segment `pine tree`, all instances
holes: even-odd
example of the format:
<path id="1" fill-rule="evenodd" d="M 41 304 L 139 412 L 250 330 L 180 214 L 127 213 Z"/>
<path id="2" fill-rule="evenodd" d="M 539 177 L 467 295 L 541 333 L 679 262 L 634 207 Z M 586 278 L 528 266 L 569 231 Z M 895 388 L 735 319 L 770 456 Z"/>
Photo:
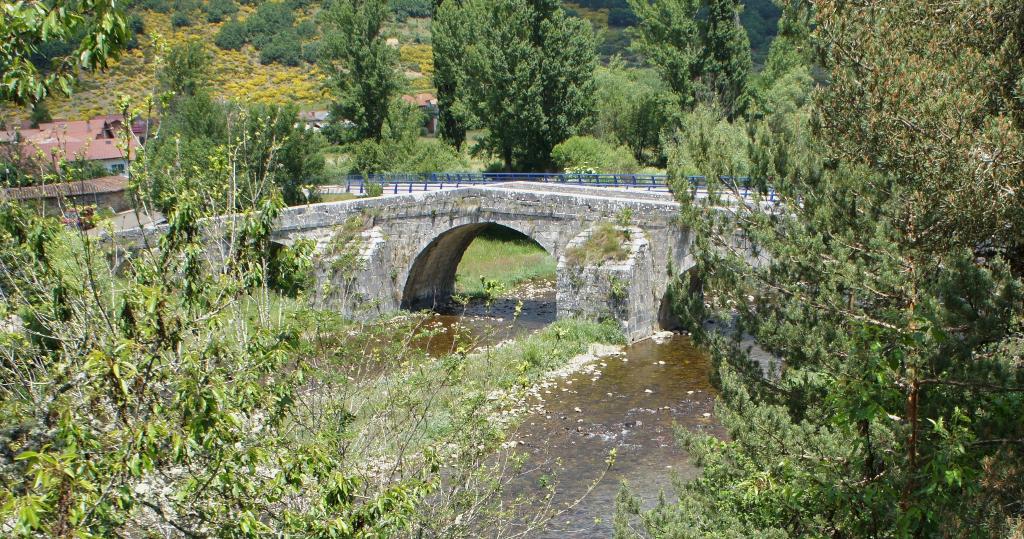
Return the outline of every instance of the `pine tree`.
<path id="1" fill-rule="evenodd" d="M 474 80 L 469 89 L 475 114 L 489 131 L 481 146 L 501 158 L 506 169 L 543 170 L 550 168 L 550 152 L 555 145 L 580 132 L 592 112 L 596 61 L 596 44 L 592 29 L 584 20 L 567 17 L 556 0 L 489 0 L 483 4 L 486 17 L 468 56 Z"/>
<path id="2" fill-rule="evenodd" d="M 331 108 L 332 132 L 336 139 L 370 139 L 379 142 L 382 138 L 383 126 L 388 117 L 391 103 L 401 89 L 402 79 L 398 67 L 398 52 L 387 44 L 381 32 L 389 13 L 387 0 L 340 0 L 332 3 L 322 14 L 324 29 L 322 70 L 328 74 L 337 99 Z M 356 126 L 350 131 L 343 125 L 347 120 Z"/>
<path id="3" fill-rule="evenodd" d="M 738 0 L 706 0 L 707 19 L 702 24 L 701 34 L 704 49 L 700 69 L 702 79 L 724 110 L 730 120 L 743 113 L 747 105 L 747 79 L 753 67 L 749 39 L 739 17 L 742 7 Z"/>
<path id="4" fill-rule="evenodd" d="M 1005 537 L 1024 532 L 1024 423 L 1019 419 L 1024 400 L 1024 182 L 1024 64 L 1024 8 L 1016 1 L 967 1 L 953 9 L 912 0 L 849 2 L 818 1 L 813 42 L 831 83 L 818 93 L 814 110 L 770 115 L 753 128 L 748 152 L 755 172 L 770 179 L 782 204 L 753 204 L 725 213 L 719 198 L 687 206 L 684 212 L 696 238 L 694 275 L 678 282 L 679 310 L 712 353 L 721 394 L 716 413 L 728 431 L 729 441 L 687 434 L 683 441 L 703 469 L 701 477 L 682 488 L 679 501 L 642 514 L 644 527 L 654 537 Z M 767 377 L 750 355 L 742 336 L 749 335 L 782 362 Z M 731 332 L 718 334 L 704 329 L 707 317 L 729 325 Z M 703 284 L 703 302 L 682 293 L 690 282 Z M 728 166 L 708 161 L 704 173 L 713 177 Z"/>

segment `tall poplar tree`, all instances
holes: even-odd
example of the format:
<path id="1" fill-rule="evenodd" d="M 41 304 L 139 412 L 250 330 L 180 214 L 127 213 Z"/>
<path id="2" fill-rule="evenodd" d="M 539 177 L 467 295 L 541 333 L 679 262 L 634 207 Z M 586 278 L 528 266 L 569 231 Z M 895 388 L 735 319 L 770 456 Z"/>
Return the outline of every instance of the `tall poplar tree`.
<path id="1" fill-rule="evenodd" d="M 700 70 L 702 80 L 725 111 L 728 118 L 732 119 L 745 111 L 747 104 L 747 80 L 753 68 L 749 38 L 739 19 L 742 6 L 738 0 L 706 0 L 707 18 L 703 23 L 701 32 L 704 49 Z"/>
<path id="2" fill-rule="evenodd" d="M 489 131 L 482 143 L 483 148 L 500 157 L 507 170 L 544 170 L 551 168 L 550 153 L 554 146 L 581 131 L 593 108 L 594 74 L 597 60 L 595 36 L 588 22 L 566 16 L 557 0 L 491 0 L 486 3 L 486 16 L 468 55 L 474 79 L 469 88 L 475 114 Z"/>
<path id="3" fill-rule="evenodd" d="M 390 11 L 386 0 L 340 0 L 330 3 L 330 7 L 321 14 L 324 30 L 322 68 L 328 75 L 337 99 L 330 108 L 335 138 L 347 138 L 381 140 L 384 124 L 388 117 L 391 104 L 401 88 L 402 80 L 398 67 L 398 54 L 395 48 L 388 45 L 381 32 Z M 342 126 L 345 121 L 353 122 L 351 136 L 347 135 L 348 129 Z"/>
<path id="4" fill-rule="evenodd" d="M 682 109 L 687 110 L 699 101 L 717 101 L 731 119 L 744 112 L 747 105 L 747 79 L 752 69 L 752 62 L 749 39 L 738 18 L 742 7 L 736 0 L 628 0 L 640 22 L 634 31 L 632 48 L 652 65 L 677 96 Z"/>
<path id="5" fill-rule="evenodd" d="M 473 40 L 473 34 L 480 19 L 479 2 L 463 2 L 459 0 L 443 0 L 436 7 L 431 24 L 434 65 L 433 81 L 437 90 L 440 136 L 459 150 L 465 141 L 467 129 L 473 118 L 468 99 L 467 85 L 473 83 L 466 70 L 466 55 Z"/>
<path id="6" fill-rule="evenodd" d="M 639 21 L 633 35 L 632 48 L 652 65 L 678 98 L 679 104 L 684 110 L 690 108 L 696 100 L 696 81 L 700 75 L 701 45 L 700 34 L 696 19 L 701 0 L 628 0 Z"/>
<path id="7" fill-rule="evenodd" d="M 729 433 L 728 441 L 685 434 L 684 443 L 703 468 L 702 476 L 682 487 L 679 500 L 644 513 L 627 497 L 620 506 L 619 535 L 630 536 L 626 512 L 639 512 L 648 535 L 656 537 L 1010 537 L 1024 534 L 1024 361 L 1024 99 L 1024 9 L 1020 2 L 969 0 L 955 6 L 904 0 L 850 2 L 818 1 L 813 39 L 831 83 L 818 92 L 814 112 L 770 117 L 758 124 L 748 149 L 755 175 L 770 178 L 781 204 L 764 201 L 727 212 L 714 200 L 686 205 L 685 216 L 696 237 L 694 276 L 680 281 L 678 307 L 712 354 L 721 393 L 716 414 Z M 740 336 L 749 334 L 781 361 L 766 376 Z M 702 330 L 708 317 L 731 325 L 729 335 Z M 703 298 L 687 295 L 688 283 L 703 283 Z M 701 164 L 711 178 L 724 168 L 712 160 Z"/>

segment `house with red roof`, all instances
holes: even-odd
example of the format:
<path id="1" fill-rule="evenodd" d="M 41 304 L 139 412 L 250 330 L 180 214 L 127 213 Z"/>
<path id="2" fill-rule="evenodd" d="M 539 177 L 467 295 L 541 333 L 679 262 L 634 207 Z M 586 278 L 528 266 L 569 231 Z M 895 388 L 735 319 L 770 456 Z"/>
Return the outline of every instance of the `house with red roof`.
<path id="1" fill-rule="evenodd" d="M 424 128 L 427 134 L 435 134 L 437 130 L 438 118 L 439 111 L 437 97 L 430 93 L 421 93 L 413 95 L 403 95 L 402 100 L 410 104 L 418 107 L 425 115 Z"/>
<path id="2" fill-rule="evenodd" d="M 94 162 L 103 166 L 110 174 L 127 175 L 127 169 L 141 143 L 136 129 L 146 127 L 134 122 L 125 136 L 122 117 L 114 115 L 106 115 L 84 120 L 57 120 L 39 124 L 36 128 L 24 127 L 0 132 L 0 144 L 16 145 L 23 158 L 42 161 L 58 170 L 62 163 L 78 160 Z"/>

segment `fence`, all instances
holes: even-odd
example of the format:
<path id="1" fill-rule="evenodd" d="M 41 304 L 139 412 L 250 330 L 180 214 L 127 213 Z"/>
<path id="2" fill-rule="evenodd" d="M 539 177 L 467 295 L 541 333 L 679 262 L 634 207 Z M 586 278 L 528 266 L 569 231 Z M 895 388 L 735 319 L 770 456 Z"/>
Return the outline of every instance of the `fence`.
<path id="1" fill-rule="evenodd" d="M 427 173 L 423 174 L 395 173 L 345 176 L 343 183 L 322 187 L 320 192 L 363 194 L 369 182 L 381 185 L 385 194 L 394 194 L 438 190 L 476 185 L 484 185 L 508 182 L 532 182 L 600 187 L 614 187 L 667 193 L 673 191 L 665 174 L 622 174 L 532 173 L 477 173 Z M 760 190 L 749 177 L 724 177 L 720 179 L 724 185 L 736 188 L 744 200 Z M 707 191 L 706 177 L 701 176 L 687 177 L 693 193 L 702 193 Z M 776 197 L 773 189 L 765 189 L 768 201 L 774 201 Z"/>

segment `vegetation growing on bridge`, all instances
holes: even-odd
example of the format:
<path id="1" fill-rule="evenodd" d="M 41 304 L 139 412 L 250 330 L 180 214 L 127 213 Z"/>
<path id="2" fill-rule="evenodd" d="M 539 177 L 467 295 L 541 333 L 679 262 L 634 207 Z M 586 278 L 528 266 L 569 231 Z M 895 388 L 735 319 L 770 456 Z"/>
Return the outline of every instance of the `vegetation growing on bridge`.
<path id="1" fill-rule="evenodd" d="M 600 265 L 606 262 L 624 260 L 630 255 L 627 245 L 629 241 L 629 234 L 626 228 L 605 222 L 596 225 L 589 236 L 580 244 L 567 249 L 565 255 L 566 263 L 572 266 L 585 266 Z"/>

